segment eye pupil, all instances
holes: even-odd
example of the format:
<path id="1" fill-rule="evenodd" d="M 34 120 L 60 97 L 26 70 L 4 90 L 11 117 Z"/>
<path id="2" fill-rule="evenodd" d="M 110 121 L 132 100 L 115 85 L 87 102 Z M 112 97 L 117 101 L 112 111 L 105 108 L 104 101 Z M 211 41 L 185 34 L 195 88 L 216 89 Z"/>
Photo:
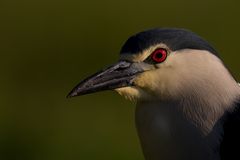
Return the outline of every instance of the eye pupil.
<path id="1" fill-rule="evenodd" d="M 163 62 L 167 57 L 167 51 L 165 49 L 159 48 L 161 49 L 157 49 L 152 53 L 151 57 L 154 62 L 159 63 Z"/>
<path id="2" fill-rule="evenodd" d="M 159 54 L 156 54 L 157 59 L 158 58 L 162 58 L 163 57 L 162 53 L 157 53 Z"/>

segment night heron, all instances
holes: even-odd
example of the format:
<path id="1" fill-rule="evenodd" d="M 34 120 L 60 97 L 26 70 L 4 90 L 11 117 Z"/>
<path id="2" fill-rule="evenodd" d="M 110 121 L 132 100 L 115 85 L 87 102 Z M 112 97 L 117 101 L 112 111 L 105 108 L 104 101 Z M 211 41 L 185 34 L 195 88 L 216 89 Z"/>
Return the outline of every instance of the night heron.
<path id="1" fill-rule="evenodd" d="M 136 113 L 136 125 L 143 152 L 146 160 L 205 160 L 240 159 L 240 120 L 240 87 L 221 60 L 216 50 L 207 42 L 196 34 L 184 29 L 164 28 L 153 29 L 142 32 L 130 37 L 123 46 L 120 53 L 120 60 L 115 64 L 95 74 L 84 80 L 73 89 L 67 97 L 71 97 L 95 92 L 105 90 L 114 90 L 128 99 L 137 102 Z"/>

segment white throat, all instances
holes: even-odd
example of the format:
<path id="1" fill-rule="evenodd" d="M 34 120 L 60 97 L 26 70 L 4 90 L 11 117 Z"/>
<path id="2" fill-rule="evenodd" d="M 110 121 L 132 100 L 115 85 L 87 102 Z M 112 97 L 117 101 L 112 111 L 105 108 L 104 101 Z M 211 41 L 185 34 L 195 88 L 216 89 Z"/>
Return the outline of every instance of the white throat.
<path id="1" fill-rule="evenodd" d="M 139 100 L 137 104 L 136 113 L 136 125 L 146 160 L 205 160 L 220 160 L 218 151 L 221 138 L 222 126 L 220 119 L 227 110 L 230 110 L 235 100 L 240 94 L 240 88 L 223 64 L 220 59 L 206 51 L 193 50 L 187 49 L 180 51 L 184 53 L 174 53 L 168 57 L 167 63 L 161 64 L 158 71 L 147 72 L 136 79 L 136 83 L 140 89 L 136 88 L 127 88 L 119 90 L 120 93 Z M 154 93 L 153 97 L 146 93 Z M 151 100 L 145 101 L 150 96 Z M 155 95 L 155 100 L 152 99 Z M 159 90 L 153 90 L 157 88 Z"/>

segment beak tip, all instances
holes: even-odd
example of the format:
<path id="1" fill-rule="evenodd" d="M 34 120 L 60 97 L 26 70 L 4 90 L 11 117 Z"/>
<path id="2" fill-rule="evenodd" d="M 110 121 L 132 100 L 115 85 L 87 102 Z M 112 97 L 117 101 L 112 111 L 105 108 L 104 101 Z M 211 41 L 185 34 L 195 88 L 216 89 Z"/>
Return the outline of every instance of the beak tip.
<path id="1" fill-rule="evenodd" d="M 70 98 L 74 97 L 78 95 L 77 92 L 73 91 L 71 91 L 66 97 L 66 98 Z"/>

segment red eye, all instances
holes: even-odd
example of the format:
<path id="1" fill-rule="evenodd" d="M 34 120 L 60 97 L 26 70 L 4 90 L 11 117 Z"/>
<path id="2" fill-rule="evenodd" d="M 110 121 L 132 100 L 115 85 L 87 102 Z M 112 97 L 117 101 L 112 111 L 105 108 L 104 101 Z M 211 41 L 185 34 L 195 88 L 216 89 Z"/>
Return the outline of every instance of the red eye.
<path id="1" fill-rule="evenodd" d="M 159 48 L 161 49 L 157 49 L 152 53 L 151 57 L 154 62 L 160 63 L 164 61 L 167 57 L 167 51 L 165 49 Z"/>

